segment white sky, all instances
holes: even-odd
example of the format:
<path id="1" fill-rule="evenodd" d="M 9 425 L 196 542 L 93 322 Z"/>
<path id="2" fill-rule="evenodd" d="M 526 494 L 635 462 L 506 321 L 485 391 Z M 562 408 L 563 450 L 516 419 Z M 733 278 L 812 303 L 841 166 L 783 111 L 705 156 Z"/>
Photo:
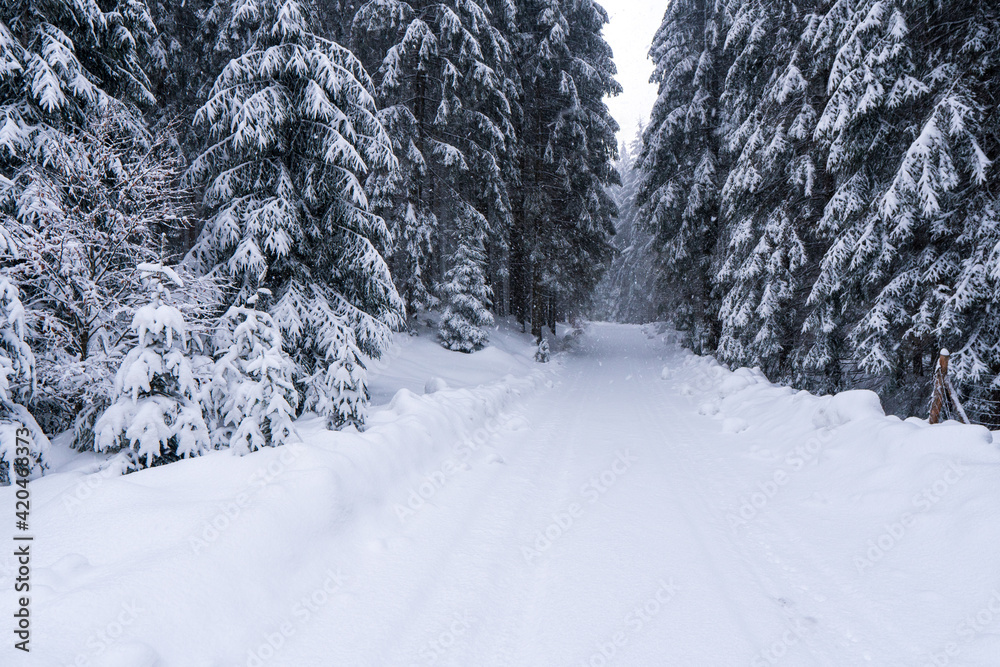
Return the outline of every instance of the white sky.
<path id="1" fill-rule="evenodd" d="M 647 55 L 653 36 L 660 25 L 668 0 L 598 0 L 610 15 L 610 23 L 604 27 L 604 37 L 613 50 L 618 72 L 617 79 L 624 89 L 622 95 L 606 100 L 611 113 L 622 128 L 619 134 L 619 141 L 630 142 L 635 135 L 638 120 L 646 121 L 656 98 L 656 86 L 648 82 L 653 66 Z"/>

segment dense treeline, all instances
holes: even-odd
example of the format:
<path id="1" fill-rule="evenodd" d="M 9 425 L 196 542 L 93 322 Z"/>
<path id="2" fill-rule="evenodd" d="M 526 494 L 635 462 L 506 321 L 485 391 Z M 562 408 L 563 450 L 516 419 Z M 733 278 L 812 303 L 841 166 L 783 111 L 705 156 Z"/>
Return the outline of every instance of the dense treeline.
<path id="1" fill-rule="evenodd" d="M 367 398 L 365 360 L 381 355 L 394 332 L 423 310 L 439 309 L 441 344 L 467 353 L 483 346 L 494 315 L 514 315 L 537 336 L 559 316 L 582 311 L 611 256 L 615 204 L 605 189 L 617 182 L 615 126 L 602 99 L 618 91 L 610 50 L 599 33 L 609 17 L 593 0 L 334 1 L 330 0 L 112 0 L 17 0 L 0 11 L 0 426 L 28 425 L 36 450 L 26 467 L 41 469 L 47 436 L 71 429 L 75 447 L 120 453 L 124 468 L 144 467 L 224 447 L 246 452 L 295 438 L 294 418 L 306 410 L 325 416 L 332 427 L 363 426 Z M 7 476 L 13 437 L 0 443 L 0 482 Z"/>
<path id="2" fill-rule="evenodd" d="M 895 410 L 921 412 L 932 367 L 942 346 L 952 350 L 952 366 L 969 406 L 983 418 L 997 414 L 1000 365 L 1000 204 L 997 171 L 990 166 L 1000 151 L 1000 49 L 994 37 L 1000 27 L 1000 5 L 972 0 L 821 0 L 765 2 L 758 0 L 672 0 L 650 50 L 660 94 L 643 137 L 637 200 L 641 218 L 655 238 L 661 312 L 670 313 L 693 349 L 712 352 L 731 365 L 760 366 L 772 379 L 824 391 L 863 386 L 878 388 Z"/>

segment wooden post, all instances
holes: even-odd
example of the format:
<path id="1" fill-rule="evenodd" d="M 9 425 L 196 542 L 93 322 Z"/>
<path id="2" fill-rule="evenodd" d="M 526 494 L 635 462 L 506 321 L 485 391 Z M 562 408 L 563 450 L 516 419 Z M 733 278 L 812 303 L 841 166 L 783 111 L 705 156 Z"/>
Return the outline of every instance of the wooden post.
<path id="1" fill-rule="evenodd" d="M 946 378 L 950 354 L 947 349 L 942 349 L 940 353 L 939 362 L 934 374 L 933 395 L 930 409 L 929 420 L 929 424 L 936 424 L 940 422 L 940 414 L 943 407 L 947 390 Z"/>
<path id="2" fill-rule="evenodd" d="M 934 391 L 930 409 L 929 424 L 935 424 L 940 422 L 941 412 L 945 404 L 949 405 L 948 410 L 953 413 L 958 422 L 969 424 L 970 422 L 959 400 L 958 395 L 947 375 L 950 354 L 947 349 L 942 349 L 940 354 L 939 363 L 934 375 Z"/>

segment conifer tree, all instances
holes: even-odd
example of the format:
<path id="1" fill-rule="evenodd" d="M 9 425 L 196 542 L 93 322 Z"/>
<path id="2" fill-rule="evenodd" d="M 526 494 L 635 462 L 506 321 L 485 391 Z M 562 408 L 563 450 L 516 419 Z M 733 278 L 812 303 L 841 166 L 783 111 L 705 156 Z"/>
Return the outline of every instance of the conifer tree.
<path id="1" fill-rule="evenodd" d="M 502 29 L 507 14 L 495 14 L 492 5 L 476 0 L 449 2 L 409 2 L 377 0 L 363 5 L 355 16 L 352 43 L 367 66 L 376 73 L 379 105 L 399 163 L 395 170 L 373 174 L 367 186 L 375 208 L 393 223 L 397 244 L 393 259 L 393 274 L 410 313 L 436 304 L 431 285 L 440 279 L 456 249 L 448 243 L 454 237 L 471 213 L 490 222 L 484 243 L 503 248 L 503 230 L 509 227 L 510 210 L 507 178 L 514 149 L 511 100 L 516 91 L 507 73 L 512 52 Z"/>
<path id="2" fill-rule="evenodd" d="M 488 341 L 488 335 L 484 328 L 493 325 L 494 319 L 489 310 L 492 295 L 484 274 L 483 231 L 475 227 L 479 216 L 470 210 L 459 229 L 457 250 L 451 260 L 452 264 L 440 289 L 446 307 L 442 317 L 439 333 L 443 345 L 449 349 L 468 353 L 482 348 Z"/>
<path id="3" fill-rule="evenodd" d="M 280 330 L 269 313 L 260 309 L 269 294 L 266 289 L 259 289 L 245 304 L 232 306 L 221 319 L 214 342 L 217 353 L 212 380 L 208 392 L 214 424 L 212 438 L 217 447 L 227 447 L 241 454 L 267 447 L 281 445 L 298 438 L 293 422 L 299 399 L 293 380 L 294 365 L 283 349 Z"/>
<path id="4" fill-rule="evenodd" d="M 368 170 L 393 168 L 394 161 L 389 140 L 376 115 L 372 85 L 360 62 L 346 48 L 314 34 L 308 6 L 296 1 L 253 0 L 234 4 L 232 23 L 248 35 L 246 52 L 227 64 L 195 121 L 208 127 L 213 141 L 189 169 L 190 179 L 209 181 L 204 203 L 214 212 L 186 261 L 200 270 L 224 275 L 236 285 L 235 302 L 251 297 L 260 274 L 267 269 L 267 287 L 275 296 L 270 310 L 282 332 L 285 348 L 296 361 L 296 382 L 310 384 L 302 408 L 319 407 L 335 424 L 345 417 L 330 411 L 337 406 L 336 383 L 311 381 L 360 363 L 359 354 L 377 357 L 388 343 L 390 331 L 401 327 L 404 310 L 382 255 L 392 241 L 383 219 L 370 211 L 362 182 Z M 363 421 L 363 405 L 358 405 L 350 420 Z M 361 376 L 353 376 L 360 396 L 366 395 Z"/>
<path id="5" fill-rule="evenodd" d="M 530 319 L 534 336 L 539 336 L 544 323 L 554 327 L 557 312 L 567 313 L 588 307 L 591 295 L 612 255 L 613 218 L 618 212 L 606 188 L 619 182 L 613 163 L 617 153 L 616 126 L 602 98 L 620 93 L 610 49 L 600 32 L 608 17 L 602 6 L 590 1 L 538 0 L 520 5 L 519 23 L 522 36 L 517 50 L 523 96 L 523 115 L 518 133 L 522 140 L 519 199 L 511 236 L 511 299 L 514 313 L 522 323 Z"/>
<path id="6" fill-rule="evenodd" d="M 649 52 L 654 64 L 652 79 L 660 88 L 643 137 L 643 148 L 639 159 L 645 176 L 637 194 L 640 219 L 654 236 L 659 268 L 658 280 L 663 312 L 668 313 L 696 352 L 713 350 L 719 341 L 719 298 L 713 287 L 718 252 L 716 246 L 719 240 L 719 193 L 724 177 L 722 138 L 718 135 L 721 112 L 720 98 L 728 65 L 723 49 L 725 42 L 725 10 L 719 0 L 677 0 L 669 4 Z"/>
<path id="7" fill-rule="evenodd" d="M 810 276 L 807 247 L 816 247 L 813 231 L 821 214 L 823 180 L 816 167 L 817 152 L 812 142 L 816 114 L 815 105 L 823 102 L 824 84 L 809 86 L 806 77 L 811 75 L 807 45 L 800 39 L 812 17 L 803 11 L 809 3 L 766 3 L 755 0 L 742 1 L 727 33 L 726 48 L 733 55 L 721 101 L 726 110 L 724 134 L 731 163 L 720 194 L 722 215 L 728 228 L 726 253 L 716 279 L 723 296 L 720 311 L 721 334 L 718 349 L 719 358 L 731 364 L 761 367 L 774 380 L 790 381 L 790 358 L 798 349 L 803 318 L 801 296 Z"/>
<path id="8" fill-rule="evenodd" d="M 34 388 L 35 378 L 35 361 L 33 353 L 26 340 L 25 311 L 19 297 L 19 290 L 11 281 L 5 271 L 0 270 L 0 439 L 0 487 L 11 482 L 14 464 L 18 463 L 21 472 L 32 473 L 40 472 L 45 466 L 44 455 L 48 447 L 48 440 L 24 404 Z M 4 230 L 0 228 L 0 261 L 10 261 L 17 258 L 12 241 Z M 23 456 L 16 449 L 20 442 L 28 442 L 31 446 L 27 456 Z M 19 439 L 18 429 L 27 429 L 30 438 Z"/>
<path id="9" fill-rule="evenodd" d="M 966 221 L 981 220 L 976 209 L 990 198 L 975 195 L 988 191 L 990 161 L 983 148 L 990 135 L 981 112 L 991 104 L 982 87 L 995 65 L 995 50 L 982 42 L 981 29 L 996 22 L 996 12 L 971 2 L 950 4 L 946 11 L 936 2 L 907 3 L 869 0 L 852 7 L 838 3 L 824 16 L 816 41 L 831 54 L 830 99 L 817 123 L 816 137 L 829 147 L 828 167 L 837 177 L 838 187 L 828 205 L 821 223 L 836 232 L 809 301 L 819 304 L 837 303 L 849 328 L 846 336 L 861 369 L 888 382 L 887 390 L 906 387 L 909 378 L 925 375 L 941 346 L 964 349 L 965 334 L 943 310 L 968 258 Z"/>
<path id="10" fill-rule="evenodd" d="M 95 423 L 95 450 L 100 451 L 125 451 L 128 468 L 139 469 L 200 455 L 209 450 L 211 445 L 200 402 L 200 390 L 193 375 L 188 345 L 189 337 L 182 313 L 171 302 L 169 289 L 162 283 L 167 279 L 179 287 L 183 284 L 176 272 L 161 264 L 142 263 L 136 268 L 149 281 L 150 302 L 136 310 L 131 324 L 137 343 L 126 355 L 116 376 L 114 400 Z"/>

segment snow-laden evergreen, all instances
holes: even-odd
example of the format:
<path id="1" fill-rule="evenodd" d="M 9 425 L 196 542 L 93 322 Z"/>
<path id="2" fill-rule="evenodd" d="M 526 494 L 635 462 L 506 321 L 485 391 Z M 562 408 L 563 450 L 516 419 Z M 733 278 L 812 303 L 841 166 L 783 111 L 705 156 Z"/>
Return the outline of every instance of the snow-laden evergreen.
<path id="1" fill-rule="evenodd" d="M 293 422 L 300 397 L 293 383 L 294 365 L 283 349 L 280 329 L 269 314 L 261 308 L 261 300 L 269 296 L 266 290 L 260 290 L 248 299 L 246 304 L 232 306 L 221 319 L 213 344 L 217 352 L 212 380 L 207 390 L 213 443 L 218 447 L 227 447 L 242 454 L 268 446 L 278 446 L 298 438 Z"/>
<path id="2" fill-rule="evenodd" d="M 532 334 L 539 336 L 543 325 L 553 326 L 558 314 L 564 316 L 588 308 L 593 291 L 612 256 L 611 236 L 614 232 L 612 220 L 618 211 L 606 188 L 619 182 L 613 163 L 617 153 L 616 124 L 602 98 L 619 93 L 611 51 L 600 33 L 609 16 L 599 4 L 591 1 L 542 0 L 519 5 L 518 23 L 521 35 L 516 52 L 523 96 L 519 133 L 522 138 L 519 197 L 515 203 L 515 219 L 511 234 L 511 309 L 521 322 L 531 321 Z"/>
<path id="3" fill-rule="evenodd" d="M 996 157 L 1000 154 L 994 96 L 1000 51 L 992 39 L 1000 18 L 990 3 L 886 0 L 839 0 L 795 3 L 734 0 L 725 4 L 688 0 L 671 3 L 652 49 L 661 90 L 644 143 L 645 188 L 640 195 L 644 213 L 661 235 L 656 244 L 663 270 L 659 300 L 695 346 L 701 327 L 686 319 L 685 308 L 699 308 L 709 329 L 719 330 L 718 342 L 707 346 L 728 364 L 760 366 L 772 377 L 827 391 L 862 384 L 880 389 L 892 408 L 908 413 L 923 412 L 938 349 L 956 349 L 951 361 L 962 393 L 979 404 L 986 420 L 999 413 L 995 299 Z M 714 268 L 700 293 L 684 292 L 692 259 Z M 693 178 L 710 173 L 718 208 L 697 209 L 705 199 L 690 189 Z M 692 229 L 716 230 L 701 236 L 689 234 Z M 689 306 L 671 307 L 689 294 Z"/>
<path id="4" fill-rule="evenodd" d="M 439 335 L 444 346 L 449 349 L 468 353 L 482 348 L 488 341 L 488 334 L 484 329 L 493 325 L 494 319 L 489 310 L 491 303 L 492 293 L 484 274 L 485 259 L 483 249 L 484 231 L 475 227 L 479 217 L 470 211 L 459 228 L 458 248 L 451 259 L 452 266 L 446 274 L 440 289 L 442 299 L 446 305 L 441 320 Z"/>
<path id="5" fill-rule="evenodd" d="M 510 226 L 509 169 L 515 147 L 512 122 L 512 102 L 516 89 L 507 69 L 512 55 L 506 32 L 511 16 L 480 0 L 445 2 L 374 0 L 361 6 L 354 20 L 352 42 L 365 63 L 376 75 L 380 113 L 400 162 L 394 169 L 373 174 L 367 185 L 375 209 L 392 222 L 396 245 L 392 261 L 393 276 L 412 316 L 420 309 L 436 305 L 433 283 L 450 280 L 441 273 L 453 269 L 457 244 L 463 243 L 463 220 L 471 215 L 480 217 L 475 233 L 485 230 L 484 250 L 502 254 L 505 246 L 504 231 Z"/>
<path id="6" fill-rule="evenodd" d="M 187 329 L 183 315 L 172 303 L 166 281 L 182 287 L 182 281 L 173 269 L 160 264 L 143 263 L 136 268 L 149 285 L 150 302 L 136 310 L 131 324 L 137 343 L 126 355 L 117 373 L 113 401 L 95 423 L 95 450 L 100 451 L 124 451 L 126 467 L 136 469 L 156 465 L 203 454 L 212 447 L 200 400 L 201 393 L 193 374 Z"/>
<path id="7" fill-rule="evenodd" d="M 759 367 L 776 379 L 788 371 L 786 359 L 795 347 L 802 320 L 798 310 L 808 260 L 807 248 L 821 211 L 817 206 L 814 157 L 809 150 L 815 115 L 811 104 L 817 91 L 809 89 L 801 69 L 809 58 L 798 38 L 807 19 L 801 3 L 744 0 L 730 7 L 737 9 L 726 35 L 726 50 L 732 57 L 721 102 L 727 109 L 724 125 L 720 128 L 731 164 L 718 197 L 728 227 L 725 254 L 715 278 L 721 295 L 718 356 L 731 364 Z"/>
<path id="8" fill-rule="evenodd" d="M 714 349 L 718 342 L 718 296 L 713 287 L 719 230 L 718 217 L 722 140 L 717 131 L 720 120 L 720 99 L 726 68 L 724 49 L 724 4 L 718 0 L 677 0 L 669 4 L 649 52 L 654 64 L 652 79 L 660 89 L 643 136 L 643 147 L 639 159 L 644 176 L 637 195 L 641 221 L 654 236 L 663 311 L 669 314 L 696 351 Z"/>
<path id="9" fill-rule="evenodd" d="M 0 270 L 0 487 L 10 482 L 14 471 L 12 466 L 16 463 L 22 473 L 35 474 L 45 468 L 44 454 L 48 446 L 48 440 L 24 404 L 31 395 L 35 385 L 35 357 L 26 340 L 25 311 L 19 297 L 19 291 L 4 271 Z M 13 258 L 12 245 L 5 232 L 0 229 L 0 260 Z M 19 429 L 26 429 L 30 437 L 20 442 L 30 444 L 27 457 L 17 452 Z"/>
<path id="10" fill-rule="evenodd" d="M 339 368 L 353 366 L 358 352 L 377 357 L 387 345 L 389 332 L 402 325 L 403 307 L 381 254 L 392 242 L 383 219 L 370 211 L 361 180 L 371 170 L 393 168 L 394 160 L 388 138 L 376 115 L 372 85 L 361 64 L 347 49 L 314 33 L 308 5 L 296 2 L 256 1 L 234 3 L 232 21 L 249 35 L 247 51 L 227 64 L 196 120 L 210 129 L 211 143 L 189 169 L 190 179 L 208 181 L 204 203 L 214 211 L 187 260 L 190 266 L 227 277 L 235 287 L 237 303 L 252 296 L 258 276 L 267 270 L 267 287 L 274 295 L 271 312 L 282 331 L 285 348 L 296 359 L 296 381 L 339 373 Z M 337 396 L 324 394 L 304 403 L 307 410 L 316 406 L 335 423 L 346 417 L 336 412 Z M 309 381 L 312 392 L 332 391 L 333 383 Z M 351 420 L 364 418 L 351 412 Z"/>

